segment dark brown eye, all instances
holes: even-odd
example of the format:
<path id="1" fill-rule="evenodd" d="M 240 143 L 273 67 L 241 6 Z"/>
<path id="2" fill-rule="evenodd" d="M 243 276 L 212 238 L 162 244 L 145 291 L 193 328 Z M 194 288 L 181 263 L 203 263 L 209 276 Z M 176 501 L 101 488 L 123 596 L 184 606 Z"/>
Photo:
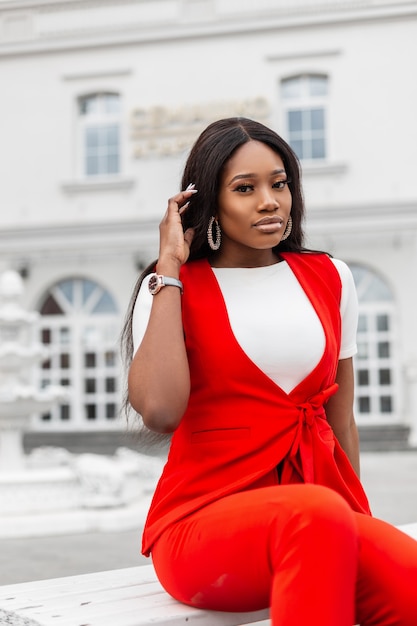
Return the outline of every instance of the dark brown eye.
<path id="1" fill-rule="evenodd" d="M 243 184 L 236 187 L 235 191 L 242 192 L 240 193 L 245 193 L 248 191 L 254 190 L 252 185 Z"/>
<path id="2" fill-rule="evenodd" d="M 286 185 L 287 185 L 289 181 L 287 180 L 281 180 L 283 181 L 278 181 L 274 183 L 273 187 L 276 189 L 284 189 Z"/>

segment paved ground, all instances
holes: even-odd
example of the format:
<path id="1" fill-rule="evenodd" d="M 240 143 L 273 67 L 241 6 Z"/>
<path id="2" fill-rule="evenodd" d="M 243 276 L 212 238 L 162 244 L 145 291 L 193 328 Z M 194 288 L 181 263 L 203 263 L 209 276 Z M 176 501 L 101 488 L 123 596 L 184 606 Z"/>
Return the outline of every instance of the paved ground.
<path id="1" fill-rule="evenodd" d="M 130 531 L 39 538 L 11 539 L 0 539 L 0 584 L 19 582 L 135 566 L 149 562 L 140 555 L 140 541 L 141 529 L 139 527 Z M 395 524 L 403 524 L 417 521 L 417 451 L 405 451 L 401 452 L 366 452 L 362 454 L 362 480 L 368 494 L 374 515 Z"/>

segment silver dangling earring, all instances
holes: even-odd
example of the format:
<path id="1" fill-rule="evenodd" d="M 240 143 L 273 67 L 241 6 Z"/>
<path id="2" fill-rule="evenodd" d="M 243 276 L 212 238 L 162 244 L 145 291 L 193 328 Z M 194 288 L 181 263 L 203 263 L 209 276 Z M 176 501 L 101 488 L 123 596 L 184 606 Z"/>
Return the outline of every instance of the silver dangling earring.
<path id="1" fill-rule="evenodd" d="M 219 249 L 221 244 L 221 230 L 218 222 L 213 215 L 210 219 L 207 231 L 207 238 L 209 246 L 211 250 L 215 251 Z M 213 225 L 215 225 L 215 230 L 216 240 L 213 239 Z"/>
<path id="2" fill-rule="evenodd" d="M 290 215 L 287 221 L 287 224 L 285 230 L 281 239 L 281 241 L 283 241 L 287 239 L 291 233 L 292 229 L 292 220 L 291 215 Z"/>

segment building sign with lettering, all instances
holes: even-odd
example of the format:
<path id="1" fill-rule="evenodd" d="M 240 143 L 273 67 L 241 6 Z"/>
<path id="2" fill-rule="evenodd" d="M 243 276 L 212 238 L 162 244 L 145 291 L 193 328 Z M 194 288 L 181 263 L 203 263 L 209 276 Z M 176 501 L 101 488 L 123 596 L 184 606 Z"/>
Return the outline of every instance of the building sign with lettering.
<path id="1" fill-rule="evenodd" d="M 166 156 L 178 154 L 190 148 L 202 130 L 210 123 L 218 119 L 237 116 L 251 118 L 264 123 L 268 120 L 270 108 L 266 98 L 258 98 L 239 101 L 217 102 L 209 102 L 204 104 L 186 105 L 176 108 L 170 108 L 162 106 L 154 106 L 147 109 L 137 108 L 132 111 L 131 118 L 131 136 L 133 143 L 133 157 L 138 158 L 149 156 Z"/>

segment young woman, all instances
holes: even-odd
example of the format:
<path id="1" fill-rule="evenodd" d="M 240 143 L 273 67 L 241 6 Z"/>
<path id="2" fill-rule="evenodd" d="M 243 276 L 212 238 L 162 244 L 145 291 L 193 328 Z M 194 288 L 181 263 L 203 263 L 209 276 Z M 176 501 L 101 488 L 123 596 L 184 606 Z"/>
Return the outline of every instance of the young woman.
<path id="1" fill-rule="evenodd" d="M 169 455 L 151 505 L 143 535 L 143 554 L 151 554 L 159 579 L 167 591 L 180 601 L 198 607 L 227 611 L 256 610 L 270 605 L 273 626 L 351 626 L 358 622 L 363 626 L 414 626 L 417 622 L 417 543 L 387 523 L 373 518 L 359 479 L 358 435 L 353 413 L 353 355 L 356 349 L 357 304 L 352 275 L 344 262 L 304 249 L 302 224 L 304 212 L 298 160 L 288 145 L 274 132 L 258 122 L 233 117 L 213 123 L 198 138 L 185 165 L 181 192 L 172 197 L 160 226 L 160 255 L 138 280 L 124 333 L 130 357 L 128 388 L 130 402 L 148 428 L 159 433 L 173 433 Z"/>

